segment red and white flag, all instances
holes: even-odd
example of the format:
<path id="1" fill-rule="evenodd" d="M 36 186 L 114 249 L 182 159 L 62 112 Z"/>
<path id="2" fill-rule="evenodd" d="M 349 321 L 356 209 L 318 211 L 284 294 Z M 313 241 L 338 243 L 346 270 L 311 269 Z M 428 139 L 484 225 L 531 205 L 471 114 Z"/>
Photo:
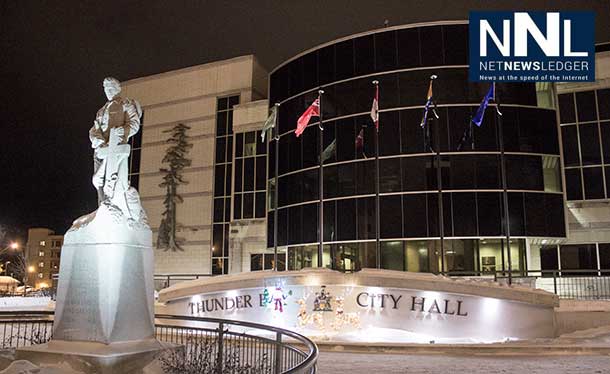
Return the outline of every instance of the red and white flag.
<path id="1" fill-rule="evenodd" d="M 378 131 L 379 121 L 379 110 L 378 106 L 379 92 L 379 88 L 377 84 L 376 86 L 375 97 L 374 97 L 371 110 L 370 115 L 375 125 L 377 131 Z"/>
<path id="2" fill-rule="evenodd" d="M 361 151 L 363 150 L 364 142 L 364 132 L 362 128 L 356 138 L 355 142 L 356 152 Z"/>
<path id="3" fill-rule="evenodd" d="M 295 135 L 298 137 L 303 133 L 309 122 L 312 116 L 316 116 L 319 117 L 320 115 L 319 106 L 320 108 L 319 100 L 319 96 L 302 114 L 297 121 L 297 129 L 296 127 Z"/>

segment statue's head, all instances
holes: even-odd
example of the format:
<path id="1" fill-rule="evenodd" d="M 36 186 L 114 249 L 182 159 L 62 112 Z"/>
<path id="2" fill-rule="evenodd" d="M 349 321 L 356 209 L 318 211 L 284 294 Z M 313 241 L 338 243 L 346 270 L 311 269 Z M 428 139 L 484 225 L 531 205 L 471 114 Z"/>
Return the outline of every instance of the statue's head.
<path id="1" fill-rule="evenodd" d="M 118 95 L 121 91 L 121 86 L 119 81 L 115 78 L 111 77 L 108 77 L 104 79 L 103 83 L 104 91 L 109 101 L 110 100 L 111 100 Z"/>

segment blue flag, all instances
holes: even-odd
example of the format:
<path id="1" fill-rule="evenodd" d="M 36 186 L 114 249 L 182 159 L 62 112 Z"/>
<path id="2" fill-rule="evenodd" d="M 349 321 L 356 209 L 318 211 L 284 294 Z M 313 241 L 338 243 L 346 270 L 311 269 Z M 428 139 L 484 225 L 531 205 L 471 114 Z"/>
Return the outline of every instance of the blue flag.
<path id="1" fill-rule="evenodd" d="M 485 112 L 486 109 L 490 100 L 494 100 L 495 102 L 495 83 L 492 83 L 487 94 L 486 95 L 483 99 L 474 117 L 472 118 L 472 122 L 479 127 L 481 126 Z"/>

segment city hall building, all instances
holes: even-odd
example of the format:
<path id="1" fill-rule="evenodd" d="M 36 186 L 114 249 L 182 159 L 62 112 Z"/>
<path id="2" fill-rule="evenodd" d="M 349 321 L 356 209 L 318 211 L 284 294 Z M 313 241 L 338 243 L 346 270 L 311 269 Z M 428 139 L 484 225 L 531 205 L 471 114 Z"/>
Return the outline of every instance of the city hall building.
<path id="1" fill-rule="evenodd" d="M 319 266 L 349 272 L 373 267 L 405 271 L 477 275 L 511 269 L 518 272 L 545 269 L 610 269 L 610 52 L 607 45 L 598 45 L 596 83 L 502 83 L 495 86 L 501 117 L 493 104 L 489 106 L 481 127 L 469 125 L 490 84 L 468 82 L 468 25 L 464 20 L 397 26 L 354 35 L 316 47 L 289 60 L 267 73 L 252 55 L 164 73 L 123 82 L 124 96 L 139 100 L 144 110 L 141 138 L 135 139 L 131 163 L 131 183 L 138 188 L 156 237 L 163 217 L 167 192 L 161 185 L 171 130 L 180 124 L 187 125 L 189 165 L 182 172 L 187 183 L 177 188 L 183 202 L 176 204 L 176 236 L 182 241 L 179 249 L 155 251 L 156 274 L 224 274 L 277 268 L 293 270 Z M 297 119 L 318 96 L 321 89 L 322 135 L 316 116 L 299 138 L 294 135 Z M 433 88 L 438 118 L 432 116 L 423 130 L 420 124 L 431 75 L 437 75 Z M 375 129 L 370 115 L 375 89 L 372 81 L 379 81 L 379 173 L 376 169 Z M 269 136 L 261 143 L 261 130 L 271 107 L 278 103 L 278 141 Z M 276 244 L 279 254 L 276 265 L 274 254 Z"/>

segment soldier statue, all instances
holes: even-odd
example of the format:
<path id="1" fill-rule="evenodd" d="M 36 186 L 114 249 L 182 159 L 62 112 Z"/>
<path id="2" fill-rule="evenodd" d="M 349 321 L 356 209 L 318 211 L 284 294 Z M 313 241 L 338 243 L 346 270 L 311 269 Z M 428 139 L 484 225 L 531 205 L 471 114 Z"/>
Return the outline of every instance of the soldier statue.
<path id="1" fill-rule="evenodd" d="M 92 182 L 97 191 L 99 206 L 103 203 L 110 204 L 121 210 L 126 215 L 135 219 L 134 212 L 130 212 L 130 199 L 139 199 L 135 190 L 129 187 L 128 175 L 129 167 L 128 160 L 130 152 L 129 139 L 137 133 L 140 127 L 141 108 L 137 101 L 119 96 L 121 89 L 120 82 L 113 77 L 104 78 L 103 85 L 108 102 L 97 112 L 93 127 L 88 131 L 94 153 L 94 171 Z"/>

